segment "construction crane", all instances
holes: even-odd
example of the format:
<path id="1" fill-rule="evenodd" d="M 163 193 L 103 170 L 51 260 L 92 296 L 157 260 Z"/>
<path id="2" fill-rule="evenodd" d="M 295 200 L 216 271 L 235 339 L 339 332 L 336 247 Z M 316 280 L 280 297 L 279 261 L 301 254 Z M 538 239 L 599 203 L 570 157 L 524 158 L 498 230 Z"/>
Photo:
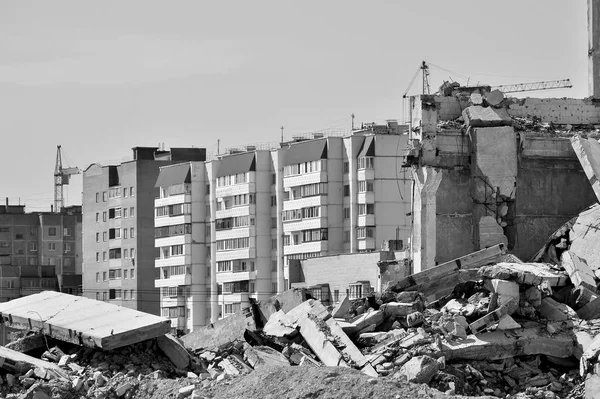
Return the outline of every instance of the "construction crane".
<path id="1" fill-rule="evenodd" d="M 545 81 L 507 85 L 501 85 L 492 87 L 492 89 L 496 89 L 501 91 L 504 93 L 530 91 L 543 90 L 563 88 L 570 88 L 574 86 L 571 83 L 570 79 L 562 79 L 564 80 Z"/>
<path id="2" fill-rule="evenodd" d="M 73 167 L 63 168 L 62 163 L 61 145 L 57 145 L 57 149 L 55 169 L 54 174 L 54 213 L 60 213 L 62 208 L 64 204 L 63 191 L 63 186 L 69 184 L 71 174 L 72 175 L 79 174 L 80 172 L 79 168 Z"/>

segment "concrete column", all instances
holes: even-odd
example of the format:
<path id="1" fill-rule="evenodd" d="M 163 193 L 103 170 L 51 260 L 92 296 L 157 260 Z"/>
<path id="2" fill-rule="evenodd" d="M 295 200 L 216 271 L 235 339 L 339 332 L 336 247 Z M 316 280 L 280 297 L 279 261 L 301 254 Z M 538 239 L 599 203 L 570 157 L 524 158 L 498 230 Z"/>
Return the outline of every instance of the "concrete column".
<path id="1" fill-rule="evenodd" d="M 588 69 L 589 95 L 596 99 L 600 99 L 600 0 L 588 0 Z"/>
<path id="2" fill-rule="evenodd" d="M 442 178 L 442 172 L 437 170 L 432 167 L 420 167 L 413 170 L 413 196 L 414 200 L 413 211 L 413 231 L 411 243 L 414 269 L 414 274 L 435 266 L 436 246 L 436 193 Z"/>
<path id="3" fill-rule="evenodd" d="M 210 249 L 211 253 L 210 258 L 211 267 L 210 280 L 211 293 L 210 298 L 211 307 L 210 318 L 211 324 L 217 321 L 219 317 L 219 313 L 221 305 L 218 301 L 218 288 L 216 278 L 217 269 L 216 258 L 216 231 L 214 222 L 216 219 L 216 173 L 218 169 L 218 160 L 214 160 L 211 162 L 206 164 L 207 168 L 207 176 L 210 186 L 210 191 L 209 195 L 210 203 L 210 220 L 211 226 Z"/>

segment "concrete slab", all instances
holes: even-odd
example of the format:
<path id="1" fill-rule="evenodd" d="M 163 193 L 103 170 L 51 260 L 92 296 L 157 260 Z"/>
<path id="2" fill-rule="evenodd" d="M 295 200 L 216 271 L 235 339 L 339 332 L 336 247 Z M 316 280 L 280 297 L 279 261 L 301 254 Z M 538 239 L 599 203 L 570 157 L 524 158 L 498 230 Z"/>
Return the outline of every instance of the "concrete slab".
<path id="1" fill-rule="evenodd" d="M 351 304 L 348 295 L 346 295 L 333 309 L 331 315 L 332 313 L 332 317 L 337 318 L 342 318 L 349 312 Z"/>
<path id="2" fill-rule="evenodd" d="M 188 367 L 190 362 L 190 355 L 177 338 L 170 334 L 165 335 L 157 338 L 157 343 L 159 347 L 162 351 L 171 361 L 178 369 L 184 369 Z"/>
<path id="3" fill-rule="evenodd" d="M 514 263 L 499 263 L 492 266 L 485 266 L 479 269 L 479 276 L 491 279 L 498 279 L 514 281 L 520 284 L 534 285 L 538 285 L 545 281 L 552 287 L 565 285 L 568 279 L 567 273 L 562 273 L 551 270 L 548 265 L 541 263 L 524 263 L 520 264 Z"/>
<path id="4" fill-rule="evenodd" d="M 548 320 L 556 321 L 569 320 L 575 320 L 580 318 L 575 311 L 567 305 L 556 301 L 550 297 L 546 297 L 542 299 L 541 305 L 538 309 L 541 316 Z"/>
<path id="5" fill-rule="evenodd" d="M 66 381 L 70 380 L 68 374 L 57 365 L 7 348 L 0 346 L 0 367 L 6 370 L 20 372 L 32 368 L 43 371 L 45 375 L 49 375 L 53 377 L 62 379 Z"/>
<path id="6" fill-rule="evenodd" d="M 276 312 L 281 310 L 286 313 L 308 299 L 309 293 L 307 289 L 301 288 L 293 288 L 270 298 L 267 300 L 258 301 L 258 317 L 259 315 L 261 325 L 264 326 L 268 321 L 271 315 Z"/>
<path id="7" fill-rule="evenodd" d="M 593 270 L 587 264 L 586 260 L 569 251 L 564 251 L 561 256 L 561 265 L 567 272 L 572 282 L 575 287 L 583 287 L 597 294 L 597 288 Z"/>
<path id="8" fill-rule="evenodd" d="M 98 347 L 106 350 L 110 350 L 164 335 L 169 332 L 171 328 L 169 320 L 161 317 L 104 302 L 52 291 L 45 291 L 40 293 L 31 295 L 0 304 L 0 316 L 5 324 L 17 328 L 38 331 L 59 340 L 89 347 Z"/>
<path id="9" fill-rule="evenodd" d="M 281 353 L 274 349 L 266 346 L 257 346 L 255 347 L 251 347 L 245 350 L 244 355 L 245 360 L 255 369 L 260 368 L 266 366 L 290 366 L 289 361 Z"/>
<path id="10" fill-rule="evenodd" d="M 250 308 L 246 308 L 241 310 L 230 316 L 204 327 L 198 329 L 182 337 L 181 340 L 185 347 L 192 350 L 203 349 L 214 349 L 243 338 L 244 334 L 247 329 L 253 331 L 257 329 L 254 314 Z"/>
<path id="11" fill-rule="evenodd" d="M 585 173 L 589 180 L 594 192 L 600 201 L 600 144 L 597 140 L 591 139 L 586 139 L 579 136 L 575 136 L 571 138 L 571 144 L 580 162 Z"/>

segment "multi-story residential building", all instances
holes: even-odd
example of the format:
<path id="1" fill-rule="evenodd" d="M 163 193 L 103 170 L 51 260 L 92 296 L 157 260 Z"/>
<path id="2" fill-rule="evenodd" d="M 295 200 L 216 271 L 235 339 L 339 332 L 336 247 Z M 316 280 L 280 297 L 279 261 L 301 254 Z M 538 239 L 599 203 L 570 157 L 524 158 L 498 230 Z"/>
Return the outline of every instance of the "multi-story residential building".
<path id="1" fill-rule="evenodd" d="M 106 165 L 92 164 L 83 172 L 83 286 L 84 296 L 94 299 L 108 301 L 120 305 L 154 314 L 159 314 L 159 291 L 154 287 L 155 267 L 155 258 L 154 199 L 160 194 L 156 184 L 160 166 L 189 161 L 205 161 L 206 151 L 202 148 L 172 148 L 169 152 L 153 147 L 134 147 L 133 152 L 133 159 L 118 165 Z"/>
<path id="2" fill-rule="evenodd" d="M 44 212 L 25 213 L 25 205 L 9 205 L 7 199 L 6 205 L 0 208 L 0 302 L 48 290 L 54 290 L 76 295 L 81 295 L 82 265 L 82 256 L 81 233 L 82 219 L 81 206 L 64 207 L 60 213 Z"/>
<path id="3" fill-rule="evenodd" d="M 158 276 L 154 285 L 161 288 L 161 314 L 171 317 L 182 333 L 247 307 L 251 298 L 261 300 L 289 288 L 288 261 L 344 253 L 368 252 L 378 250 L 382 242 L 393 242 L 399 251 L 410 235 L 410 201 L 411 177 L 402 166 L 408 137 L 396 123 L 391 122 L 384 126 L 369 125 L 344 137 L 315 135 L 308 138 L 298 137 L 275 148 L 261 149 L 251 146 L 235 150 L 214 160 L 162 167 L 157 182 L 161 195 L 155 202 L 155 215 Z"/>

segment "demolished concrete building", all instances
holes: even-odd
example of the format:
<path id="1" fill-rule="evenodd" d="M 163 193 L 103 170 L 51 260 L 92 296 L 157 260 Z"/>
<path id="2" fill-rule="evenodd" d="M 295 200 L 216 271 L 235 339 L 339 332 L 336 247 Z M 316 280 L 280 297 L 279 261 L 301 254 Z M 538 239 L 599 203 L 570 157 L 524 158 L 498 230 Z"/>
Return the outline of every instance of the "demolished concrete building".
<path id="1" fill-rule="evenodd" d="M 406 163 L 413 165 L 414 189 L 412 252 L 415 272 L 500 242 L 504 243 L 511 252 L 523 259 L 528 259 L 542 246 L 549 235 L 564 223 L 595 202 L 594 193 L 569 140 L 577 131 L 590 136 L 598 135 L 593 124 L 600 124 L 600 105 L 591 100 L 557 99 L 504 99 L 497 103 L 497 93 L 490 92 L 488 87 L 457 88 L 449 96 L 423 95 L 411 97 L 411 152 Z"/>

